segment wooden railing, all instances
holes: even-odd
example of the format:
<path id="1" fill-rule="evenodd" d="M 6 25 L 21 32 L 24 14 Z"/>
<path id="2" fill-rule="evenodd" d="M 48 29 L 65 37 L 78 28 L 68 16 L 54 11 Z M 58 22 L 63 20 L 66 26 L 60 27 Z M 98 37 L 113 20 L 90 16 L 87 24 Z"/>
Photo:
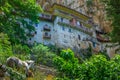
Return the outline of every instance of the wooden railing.
<path id="1" fill-rule="evenodd" d="M 103 36 L 97 35 L 97 40 L 101 42 L 110 42 L 110 40 L 102 37 Z"/>
<path id="2" fill-rule="evenodd" d="M 74 28 L 81 31 L 82 32 L 86 33 L 87 34 L 92 35 L 92 31 L 89 29 L 82 26 L 77 25 L 75 26 L 72 25 L 66 22 L 64 22 L 58 21 L 59 26 L 60 25 L 69 27 Z"/>
<path id="3" fill-rule="evenodd" d="M 41 14 L 40 17 L 40 18 L 47 19 L 51 20 L 52 16 L 50 15 L 45 14 Z"/>
<path id="4" fill-rule="evenodd" d="M 49 34 L 50 35 L 45 35 L 44 33 L 43 38 L 46 39 L 51 39 L 51 35 Z"/>
<path id="5" fill-rule="evenodd" d="M 47 26 L 44 26 L 43 29 L 45 31 L 51 31 L 51 28 Z"/>

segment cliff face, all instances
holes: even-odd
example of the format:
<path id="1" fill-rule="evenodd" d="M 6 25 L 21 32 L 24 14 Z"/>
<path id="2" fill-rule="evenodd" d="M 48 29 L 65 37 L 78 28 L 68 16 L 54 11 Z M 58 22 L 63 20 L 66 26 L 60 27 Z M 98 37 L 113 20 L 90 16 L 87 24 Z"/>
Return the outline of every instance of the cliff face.
<path id="1" fill-rule="evenodd" d="M 43 8 L 45 10 L 49 9 L 50 7 L 51 6 L 55 3 L 63 5 L 73 9 L 82 13 L 89 16 L 90 18 L 91 16 L 91 20 L 94 21 L 94 25 L 98 27 L 106 32 L 110 32 L 111 31 L 111 27 L 109 26 L 111 26 L 111 22 L 106 20 L 106 16 L 105 5 L 101 2 L 99 1 L 101 0 L 37 0 L 38 4 L 40 4 Z"/>

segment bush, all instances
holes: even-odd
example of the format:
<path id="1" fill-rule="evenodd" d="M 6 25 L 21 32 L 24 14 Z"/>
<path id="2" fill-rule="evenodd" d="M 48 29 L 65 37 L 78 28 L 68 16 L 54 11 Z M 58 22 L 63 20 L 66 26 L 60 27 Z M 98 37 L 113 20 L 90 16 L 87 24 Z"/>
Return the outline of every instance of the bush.
<path id="1" fill-rule="evenodd" d="M 31 57 L 30 52 L 31 54 L 30 49 L 27 45 L 16 44 L 14 45 L 13 46 L 13 50 L 14 56 L 15 56 L 22 60 L 26 60 L 30 59 L 30 55 Z"/>
<path id="2" fill-rule="evenodd" d="M 78 73 L 77 75 L 77 70 L 79 66 L 78 65 L 78 60 L 79 59 L 75 58 L 73 51 L 69 49 L 65 50 L 61 50 L 63 51 L 59 54 L 61 55 L 54 58 L 54 63 L 55 65 L 58 70 L 59 71 L 63 73 L 60 74 L 62 78 L 63 77 L 65 76 L 71 79 L 75 79 L 73 78 L 77 77 Z"/>
<path id="3" fill-rule="evenodd" d="M 7 67 L 7 72 L 8 72 L 10 76 L 10 80 L 26 80 L 26 75 L 24 74 L 19 73 L 11 68 Z"/>
<path id="4" fill-rule="evenodd" d="M 12 54 L 12 50 L 11 43 L 9 41 L 9 39 L 7 35 L 3 33 L 0 33 L 0 61 L 1 63 L 5 63 L 5 62 L 8 57 L 14 55 Z"/>
<path id="5" fill-rule="evenodd" d="M 109 60 L 105 57 L 107 56 L 101 55 L 96 55 L 92 56 L 89 60 L 85 60 L 82 64 L 79 64 L 77 60 L 74 56 L 72 52 L 69 50 L 66 50 L 62 51 L 60 55 L 61 55 L 63 56 L 58 56 L 54 58 L 54 63 L 56 67 L 61 74 L 59 74 L 59 78 L 60 77 L 64 80 L 65 75 L 68 79 L 69 80 L 120 80 L 120 55 L 116 55 L 113 59 Z M 59 80 L 58 78 L 57 80 Z"/>
<path id="6" fill-rule="evenodd" d="M 35 60 L 38 64 L 39 63 L 49 66 L 53 66 L 53 60 L 52 62 L 53 58 L 57 55 L 55 54 L 54 53 L 50 51 L 48 47 L 41 44 L 37 44 L 39 45 L 35 45 L 32 49 L 32 52 Z"/>
<path id="7" fill-rule="evenodd" d="M 30 54 L 30 49 L 27 45 L 15 44 L 13 47 L 13 52 L 16 54 Z"/>

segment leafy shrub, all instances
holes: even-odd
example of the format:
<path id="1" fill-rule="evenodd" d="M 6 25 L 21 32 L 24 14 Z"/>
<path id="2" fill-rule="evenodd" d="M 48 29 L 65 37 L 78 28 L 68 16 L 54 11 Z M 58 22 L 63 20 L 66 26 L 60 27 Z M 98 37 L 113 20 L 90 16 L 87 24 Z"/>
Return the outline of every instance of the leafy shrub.
<path id="1" fill-rule="evenodd" d="M 57 54 L 58 55 L 59 55 L 62 49 L 56 46 L 52 45 L 48 45 L 48 46 L 50 50 L 51 51 Z"/>
<path id="2" fill-rule="evenodd" d="M 56 67 L 61 74 L 59 74 L 59 77 L 61 77 L 61 79 L 58 78 L 58 79 L 55 80 L 63 80 L 62 79 L 64 80 L 64 76 L 65 76 L 69 79 L 67 80 L 120 80 L 120 55 L 116 55 L 113 59 L 109 60 L 105 57 L 107 56 L 101 55 L 96 55 L 92 56 L 89 60 L 85 60 L 82 64 L 79 64 L 77 60 L 73 55 L 70 50 L 66 50 L 62 51 L 60 55 L 61 55 L 63 56 L 58 56 L 54 58 L 54 63 Z"/>
<path id="3" fill-rule="evenodd" d="M 73 51 L 69 49 L 65 50 L 62 50 L 60 54 L 61 55 L 54 58 L 54 63 L 56 67 L 58 70 L 58 71 L 63 72 L 61 76 L 64 77 L 65 76 L 71 79 L 75 79 L 74 78 L 78 76 L 76 75 L 78 75 L 76 71 L 77 71 L 78 67 L 78 60 L 79 59 L 75 58 Z"/>
<path id="4" fill-rule="evenodd" d="M 100 80 L 104 80 L 105 77 L 103 77 L 107 75 L 103 73 L 106 71 L 107 67 L 106 65 L 108 65 L 108 62 L 105 56 L 101 55 L 96 55 L 92 57 L 91 58 L 89 61 L 85 61 L 81 66 L 80 64 L 80 70 L 79 68 L 80 72 L 79 70 L 80 74 L 80 76 L 79 74 L 80 79 L 86 80 L 90 79 L 91 80 L 97 80 L 95 79 Z"/>
<path id="5" fill-rule="evenodd" d="M 7 35 L 3 33 L 0 33 L 0 61 L 1 63 L 5 63 L 5 62 L 8 57 L 14 55 L 12 54 L 12 50 L 11 43 L 9 41 L 9 39 Z"/>
<path id="6" fill-rule="evenodd" d="M 7 67 L 7 72 L 8 72 L 10 76 L 10 80 L 26 80 L 26 75 L 24 74 L 19 73 L 11 68 Z"/>
<path id="7" fill-rule="evenodd" d="M 50 51 L 48 47 L 41 44 L 37 44 L 39 45 L 35 45 L 32 49 L 32 52 L 35 60 L 38 64 L 39 63 L 49 66 L 53 66 L 53 60 L 52 62 L 53 58 L 57 55 L 55 54 L 54 53 Z"/>
<path id="8" fill-rule="evenodd" d="M 32 55 L 28 54 L 14 54 L 14 56 L 22 60 L 30 60 L 31 59 L 30 56 Z"/>
<path id="9" fill-rule="evenodd" d="M 41 44 L 37 44 L 39 45 L 35 45 L 32 49 L 32 52 L 36 55 L 44 54 L 48 52 L 49 50 L 49 48 L 48 47 Z"/>
<path id="10" fill-rule="evenodd" d="M 13 52 L 16 54 L 29 54 L 30 53 L 30 49 L 27 45 L 15 44 L 13 47 Z"/>
<path id="11" fill-rule="evenodd" d="M 30 52 L 31 54 L 30 49 L 27 45 L 16 44 L 14 45 L 13 46 L 13 50 L 14 56 L 15 56 L 22 60 L 26 60 L 30 59 Z"/>

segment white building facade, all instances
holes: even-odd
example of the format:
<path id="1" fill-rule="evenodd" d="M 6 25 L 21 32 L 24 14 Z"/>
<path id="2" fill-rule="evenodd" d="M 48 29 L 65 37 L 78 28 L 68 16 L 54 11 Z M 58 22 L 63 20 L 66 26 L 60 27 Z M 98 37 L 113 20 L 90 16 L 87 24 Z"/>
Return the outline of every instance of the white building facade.
<path id="1" fill-rule="evenodd" d="M 40 43 L 44 44 L 45 45 L 52 45 L 57 46 L 61 48 L 81 49 L 81 48 L 83 49 L 88 48 L 91 44 L 93 48 L 94 47 L 96 46 L 94 45 L 98 44 L 91 39 L 96 36 L 95 33 L 94 26 L 89 23 L 89 17 L 84 15 L 80 13 L 79 12 L 74 12 L 74 10 L 68 8 L 64 6 L 59 5 L 55 5 L 54 4 L 52 13 L 41 13 L 40 16 L 40 21 L 39 23 L 34 25 L 35 27 L 35 35 L 33 36 L 28 40 L 29 44 Z M 66 11 L 67 9 L 68 11 L 68 12 Z M 63 7 L 63 11 L 62 9 Z M 74 13 L 72 13 L 73 11 Z"/>

